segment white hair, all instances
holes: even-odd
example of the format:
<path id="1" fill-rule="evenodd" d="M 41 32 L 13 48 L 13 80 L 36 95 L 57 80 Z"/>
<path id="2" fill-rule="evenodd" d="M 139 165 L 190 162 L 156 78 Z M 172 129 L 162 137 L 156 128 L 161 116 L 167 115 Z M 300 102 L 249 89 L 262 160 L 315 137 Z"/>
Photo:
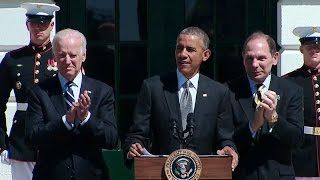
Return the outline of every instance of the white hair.
<path id="1" fill-rule="evenodd" d="M 81 41 L 82 51 L 85 55 L 86 53 L 86 48 L 87 42 L 85 37 L 82 33 L 78 31 L 73 29 L 68 28 L 63 30 L 62 30 L 57 33 L 56 34 L 53 39 L 52 46 L 52 50 L 53 54 L 55 54 L 57 49 L 57 42 L 58 40 L 72 37 L 79 38 Z"/>

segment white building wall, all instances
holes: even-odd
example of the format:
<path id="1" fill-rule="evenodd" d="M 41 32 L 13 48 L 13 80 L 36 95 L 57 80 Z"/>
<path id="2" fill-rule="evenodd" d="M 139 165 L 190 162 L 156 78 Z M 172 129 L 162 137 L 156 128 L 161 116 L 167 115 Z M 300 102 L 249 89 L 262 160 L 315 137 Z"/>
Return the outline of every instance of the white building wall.
<path id="1" fill-rule="evenodd" d="M 0 22 L 1 26 L 0 31 L 0 62 L 6 53 L 11 50 L 16 49 L 23 46 L 28 44 L 30 39 L 29 38 L 29 34 L 25 24 L 26 18 L 25 14 L 26 10 L 22 8 L 20 8 L 20 4 L 26 2 L 34 2 L 51 3 L 55 3 L 51 0 L 0 0 Z M 6 113 L 7 121 L 8 132 L 9 134 L 12 123 L 13 116 L 16 109 L 16 105 L 14 95 L 11 91 L 11 96 L 7 105 L 7 109 Z M 11 175 L 10 166 L 0 163 L 0 180 L 11 180 Z M 54 35 L 55 31 L 51 34 Z"/>
<path id="2" fill-rule="evenodd" d="M 299 38 L 292 33 L 294 28 L 300 26 L 320 26 L 320 19 L 319 21 L 320 13 L 320 0 L 279 0 L 277 7 L 277 23 L 278 21 L 277 30 L 278 36 L 277 43 L 281 46 L 280 55 L 280 59 L 277 71 L 279 77 L 301 67 L 303 64 L 303 59 L 302 55 L 299 50 L 300 43 Z"/>

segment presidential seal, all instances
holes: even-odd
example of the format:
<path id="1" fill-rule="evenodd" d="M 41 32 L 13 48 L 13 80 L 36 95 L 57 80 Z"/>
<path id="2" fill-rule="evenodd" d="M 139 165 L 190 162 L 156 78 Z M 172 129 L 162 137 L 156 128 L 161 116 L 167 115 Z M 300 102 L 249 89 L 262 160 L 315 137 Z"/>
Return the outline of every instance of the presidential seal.
<path id="1" fill-rule="evenodd" d="M 190 150 L 186 149 L 180 149 L 171 153 L 167 159 L 165 163 L 164 171 L 168 180 L 196 180 L 200 178 L 201 171 L 202 169 L 202 165 L 200 159 L 197 155 L 197 154 Z"/>

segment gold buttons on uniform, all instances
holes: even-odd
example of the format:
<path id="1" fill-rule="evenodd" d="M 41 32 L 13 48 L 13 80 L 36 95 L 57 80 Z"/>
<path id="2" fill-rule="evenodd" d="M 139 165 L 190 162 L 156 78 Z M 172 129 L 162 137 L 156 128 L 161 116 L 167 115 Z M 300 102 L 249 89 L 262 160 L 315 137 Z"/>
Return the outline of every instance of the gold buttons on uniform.
<path id="1" fill-rule="evenodd" d="M 320 104 L 320 100 L 316 100 L 316 104 Z"/>
<path id="2" fill-rule="evenodd" d="M 22 74 L 19 73 L 17 73 L 17 77 L 18 77 Z"/>
<path id="3" fill-rule="evenodd" d="M 35 70 L 35 74 L 39 74 L 39 70 Z"/>
<path id="4" fill-rule="evenodd" d="M 313 76 L 313 80 L 317 81 L 315 80 L 317 80 L 317 76 Z"/>
<path id="5" fill-rule="evenodd" d="M 314 88 L 319 88 L 319 85 L 318 84 L 314 84 Z"/>
<path id="6" fill-rule="evenodd" d="M 16 84 L 16 89 L 21 89 L 22 83 L 19 81 L 17 81 Z"/>
<path id="7" fill-rule="evenodd" d="M 315 92 L 315 96 L 319 96 L 319 92 Z"/>
<path id="8" fill-rule="evenodd" d="M 37 53 L 36 56 L 39 60 L 41 58 L 41 54 Z"/>
<path id="9" fill-rule="evenodd" d="M 39 79 L 35 79 L 34 82 L 34 83 L 38 83 L 39 81 Z"/>
<path id="10" fill-rule="evenodd" d="M 320 112 L 320 108 L 318 108 L 317 110 L 318 114 Z"/>
<path id="11" fill-rule="evenodd" d="M 36 64 L 38 67 L 40 65 L 40 61 L 36 61 L 35 65 Z"/>

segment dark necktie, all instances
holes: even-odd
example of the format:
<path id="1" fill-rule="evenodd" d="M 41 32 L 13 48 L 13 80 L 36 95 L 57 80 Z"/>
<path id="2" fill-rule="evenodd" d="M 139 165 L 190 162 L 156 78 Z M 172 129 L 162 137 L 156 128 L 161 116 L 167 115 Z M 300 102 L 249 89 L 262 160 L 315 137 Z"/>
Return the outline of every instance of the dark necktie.
<path id="1" fill-rule="evenodd" d="M 261 101 L 262 95 L 262 90 L 264 86 L 262 85 L 264 84 L 256 84 L 256 93 L 254 97 L 255 108 L 256 107 L 257 109 L 257 105 L 258 107 Z"/>
<path id="2" fill-rule="evenodd" d="M 64 94 L 65 101 L 66 101 L 67 109 L 69 112 L 71 105 L 72 107 L 72 103 L 76 101 L 75 100 L 72 88 L 71 87 L 75 84 L 71 81 L 70 81 L 66 83 L 65 86 L 66 90 Z"/>
<path id="3" fill-rule="evenodd" d="M 181 114 L 182 124 L 183 130 L 185 130 L 187 125 L 187 116 L 188 114 L 193 112 L 192 105 L 192 97 L 189 90 L 191 81 L 187 80 L 183 85 L 184 90 L 183 91 L 181 95 L 180 102 L 180 106 Z"/>

